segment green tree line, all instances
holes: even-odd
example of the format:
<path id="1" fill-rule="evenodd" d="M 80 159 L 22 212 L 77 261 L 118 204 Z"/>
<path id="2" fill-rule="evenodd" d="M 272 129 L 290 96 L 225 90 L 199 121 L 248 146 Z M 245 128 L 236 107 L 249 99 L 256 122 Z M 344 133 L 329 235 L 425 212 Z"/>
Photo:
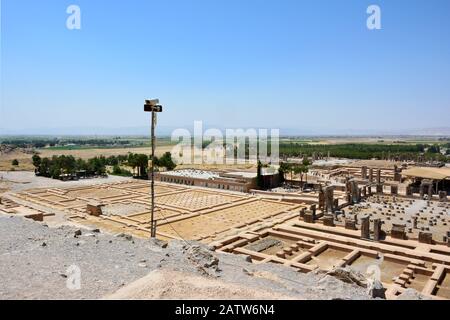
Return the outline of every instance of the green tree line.
<path id="1" fill-rule="evenodd" d="M 110 156 L 108 157 L 100 156 L 85 160 L 79 158 L 77 159 L 70 155 L 54 156 L 50 158 L 41 158 L 38 154 L 33 155 L 32 159 L 36 175 L 58 179 L 65 174 L 89 177 L 106 174 L 106 166 L 113 166 L 112 174 L 128 176 L 133 175 L 129 171 L 120 167 L 122 164 L 133 168 L 136 173 L 135 177 L 142 178 L 147 178 L 147 169 L 150 157 L 144 154 L 137 154 L 131 153 L 127 155 Z M 155 157 L 154 161 L 155 167 L 164 167 L 168 170 L 173 170 L 176 166 L 172 159 L 170 151 L 159 158 Z"/>
<path id="2" fill-rule="evenodd" d="M 449 159 L 440 153 L 440 147 L 436 145 L 416 144 L 412 145 L 359 144 L 346 144 L 324 145 L 317 145 L 294 143 L 284 143 L 279 145 L 279 152 L 281 156 L 294 157 L 307 156 L 311 157 L 314 154 L 320 154 L 327 157 L 328 153 L 331 157 L 361 159 L 373 159 L 371 158 L 381 159 L 389 157 L 401 160 L 415 160 L 419 154 L 427 160 L 433 160 L 446 161 Z"/>

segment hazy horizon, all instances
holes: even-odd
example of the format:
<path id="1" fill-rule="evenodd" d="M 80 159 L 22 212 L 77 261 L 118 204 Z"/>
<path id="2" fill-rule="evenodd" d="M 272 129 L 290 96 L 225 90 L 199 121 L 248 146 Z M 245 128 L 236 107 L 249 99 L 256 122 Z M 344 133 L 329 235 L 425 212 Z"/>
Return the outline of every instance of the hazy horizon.
<path id="1" fill-rule="evenodd" d="M 440 128 L 415 128 L 407 130 L 393 130 L 389 131 L 371 130 L 357 130 L 351 129 L 331 130 L 327 130 L 319 128 L 314 129 L 286 128 L 272 128 L 279 129 L 281 136 L 288 136 L 322 137 L 330 136 L 345 137 L 354 136 L 369 137 L 384 136 L 382 137 L 421 136 L 450 137 L 450 127 L 444 127 Z M 0 130 L 0 136 L 101 136 L 150 136 L 150 126 L 149 126 L 120 128 L 106 127 L 77 127 L 55 128 L 30 128 L 22 130 Z M 193 134 L 193 125 L 180 126 L 182 127 L 162 126 L 158 126 L 156 132 L 158 136 L 170 136 L 174 130 L 180 128 L 189 130 Z M 225 129 L 238 129 L 238 127 L 232 127 L 228 128 L 216 125 L 204 125 L 203 131 L 210 128 L 216 128 L 220 130 L 225 134 Z M 239 127 L 239 129 L 271 129 L 271 128 L 249 127 Z"/>

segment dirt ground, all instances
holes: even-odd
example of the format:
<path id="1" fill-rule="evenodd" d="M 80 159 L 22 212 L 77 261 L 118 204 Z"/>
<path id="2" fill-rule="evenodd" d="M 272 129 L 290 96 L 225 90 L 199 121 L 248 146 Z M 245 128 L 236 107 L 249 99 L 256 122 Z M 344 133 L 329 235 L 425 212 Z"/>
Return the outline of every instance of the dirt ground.
<path id="1" fill-rule="evenodd" d="M 252 264 L 243 257 L 234 254 L 216 253 L 209 248 L 198 243 L 182 241 L 171 241 L 166 245 L 162 242 L 123 236 L 114 236 L 88 229 L 79 229 L 67 226 L 52 228 L 44 224 L 20 217 L 0 216 L 0 299 L 99 299 L 103 298 L 116 299 L 274 299 L 371 299 L 365 289 L 330 277 L 313 274 L 302 274 L 282 265 L 270 264 Z M 72 288 L 70 280 L 74 274 L 72 270 L 78 270 L 78 288 Z"/>
<path id="2" fill-rule="evenodd" d="M 148 147 L 141 147 L 139 148 L 122 148 L 100 149 L 65 150 L 38 149 L 37 151 L 41 157 L 51 157 L 54 155 L 71 155 L 77 158 L 87 159 L 102 155 L 106 157 L 110 156 L 125 155 L 129 153 L 141 153 L 150 154 L 152 150 Z M 22 170 L 29 171 L 34 169 L 32 162 L 33 153 L 27 153 L 17 150 L 6 154 L 1 152 L 0 156 L 0 170 L 10 171 L 13 170 Z M 156 150 L 156 155 L 160 156 L 164 153 L 172 150 L 173 146 L 159 146 Z M 19 166 L 12 166 L 11 162 L 16 158 L 19 162 Z"/>
<path id="3" fill-rule="evenodd" d="M 87 159 L 96 157 L 97 156 L 111 156 L 126 155 L 129 153 L 139 153 L 150 154 L 152 150 L 148 147 L 140 147 L 138 148 L 122 148 L 100 149 L 65 150 L 60 150 L 38 149 L 37 151 L 40 157 L 46 157 L 50 158 L 55 155 L 71 155 L 77 158 Z M 32 153 L 28 153 L 18 150 L 6 154 L 4 153 L 0 153 L 0 171 L 33 171 L 34 167 L 32 163 Z M 226 170 L 230 169 L 243 170 L 252 170 L 256 168 L 256 165 L 248 164 L 237 165 L 217 164 L 207 164 L 197 165 L 189 164 L 187 165 L 181 165 L 177 166 L 177 169 L 190 168 L 206 170 Z M 164 146 L 158 146 L 155 151 L 157 156 L 160 156 L 166 152 L 171 152 L 173 147 L 169 145 Z M 19 166 L 13 166 L 12 161 L 16 158 L 19 162 Z"/>
<path id="4" fill-rule="evenodd" d="M 115 176 L 111 175 L 106 178 L 95 178 L 76 181 L 63 181 L 42 177 L 35 176 L 34 172 L 24 171 L 0 171 L 0 195 L 9 191 L 15 192 L 35 188 L 62 188 L 84 186 L 94 185 L 98 184 L 132 180 L 132 178 Z"/>

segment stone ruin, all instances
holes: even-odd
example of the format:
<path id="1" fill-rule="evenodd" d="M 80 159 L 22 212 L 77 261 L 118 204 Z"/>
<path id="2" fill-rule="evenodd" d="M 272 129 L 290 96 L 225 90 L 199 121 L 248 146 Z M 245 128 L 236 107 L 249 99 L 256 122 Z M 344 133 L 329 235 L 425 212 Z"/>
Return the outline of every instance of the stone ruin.
<path id="1" fill-rule="evenodd" d="M 86 209 L 88 214 L 93 216 L 97 216 L 97 217 L 102 215 L 102 208 L 104 205 L 100 203 L 94 202 L 92 202 L 87 204 L 87 208 Z"/>
<path id="2" fill-rule="evenodd" d="M 398 185 L 391 185 L 391 195 L 398 195 Z"/>
<path id="3" fill-rule="evenodd" d="M 333 213 L 334 211 L 338 206 L 338 199 L 334 199 L 334 187 L 332 186 L 323 187 L 321 185 L 319 191 L 318 204 L 318 208 L 323 210 L 324 212 Z"/>
<path id="4" fill-rule="evenodd" d="M 420 243 L 433 244 L 432 233 L 430 232 L 420 231 L 419 233 L 419 237 L 418 239 Z"/>
<path id="5" fill-rule="evenodd" d="M 442 202 L 447 202 L 447 192 L 445 191 L 440 191 L 439 194 L 439 201 Z"/>
<path id="6" fill-rule="evenodd" d="M 433 191 L 433 182 L 430 180 L 423 179 L 421 184 L 420 187 L 420 198 L 423 199 L 424 199 L 425 191 L 426 190 L 428 197 L 428 199 L 432 199 Z"/>
<path id="7" fill-rule="evenodd" d="M 401 173 L 401 169 L 398 168 L 396 164 L 394 167 L 394 181 L 401 182 L 402 178 Z"/>
<path id="8" fill-rule="evenodd" d="M 402 224 L 393 224 L 392 226 L 391 233 L 391 237 L 395 239 L 399 239 L 404 240 L 406 239 L 406 233 L 405 228 L 406 230 L 406 225 Z"/>
<path id="9" fill-rule="evenodd" d="M 360 202 L 361 198 L 361 190 L 362 189 L 358 188 L 358 185 L 355 180 L 348 180 L 346 184 L 346 190 L 347 198 L 348 202 L 353 204 L 358 203 Z"/>

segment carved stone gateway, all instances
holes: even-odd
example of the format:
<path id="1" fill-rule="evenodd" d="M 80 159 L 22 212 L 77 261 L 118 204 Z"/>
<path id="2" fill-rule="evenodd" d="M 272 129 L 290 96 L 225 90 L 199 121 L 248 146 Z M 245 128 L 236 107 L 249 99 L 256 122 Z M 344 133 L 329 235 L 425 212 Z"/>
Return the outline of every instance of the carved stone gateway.
<path id="1" fill-rule="evenodd" d="M 355 180 L 351 180 L 346 183 L 346 187 L 347 199 L 351 201 L 348 202 L 355 204 L 353 203 L 359 203 L 361 198 L 361 189 L 358 188 L 358 185 Z"/>
<path id="2" fill-rule="evenodd" d="M 427 192 L 428 196 L 428 200 L 430 200 L 432 199 L 433 189 L 433 184 L 431 180 L 427 180 L 423 179 L 421 184 L 420 187 L 420 198 L 423 199 L 424 199 L 425 191 Z"/>
<path id="3" fill-rule="evenodd" d="M 406 187 L 406 196 L 412 196 L 413 194 L 413 190 L 411 186 L 409 185 L 407 186 Z"/>
<path id="4" fill-rule="evenodd" d="M 382 238 L 382 220 L 380 219 L 374 219 L 374 240 L 376 241 L 380 241 Z"/>
<path id="5" fill-rule="evenodd" d="M 369 216 L 365 216 L 361 218 L 361 238 L 364 239 L 370 239 L 370 221 Z"/>
<path id="6" fill-rule="evenodd" d="M 330 186 L 331 187 L 327 187 L 324 192 L 325 197 L 324 206 L 325 206 L 324 211 L 329 213 L 333 213 L 335 209 L 334 206 L 334 187 Z"/>

